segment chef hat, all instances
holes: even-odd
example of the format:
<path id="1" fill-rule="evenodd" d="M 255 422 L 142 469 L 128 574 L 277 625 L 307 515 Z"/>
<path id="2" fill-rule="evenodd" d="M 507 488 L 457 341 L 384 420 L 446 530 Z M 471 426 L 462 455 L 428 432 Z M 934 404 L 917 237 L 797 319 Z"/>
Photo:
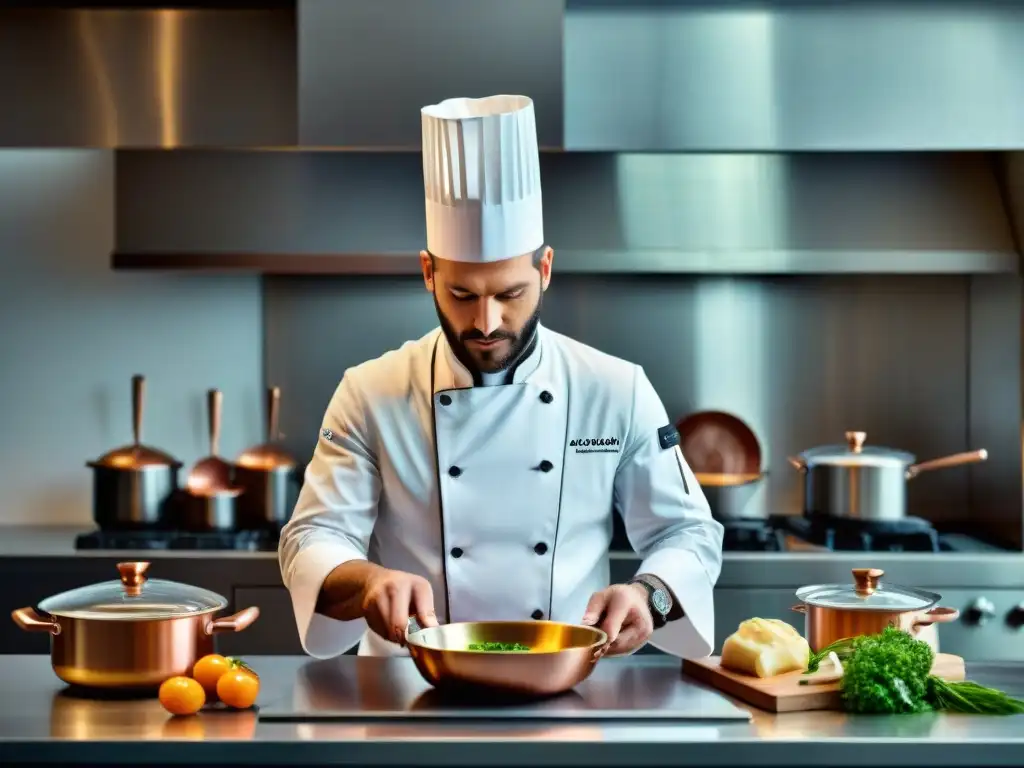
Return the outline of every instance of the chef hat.
<path id="1" fill-rule="evenodd" d="M 544 243 L 539 154 L 533 101 L 526 96 L 498 95 L 480 99 L 456 98 L 422 108 L 422 147 L 426 209 L 427 251 L 441 258 L 466 262 L 492 262 L 531 253 Z"/>

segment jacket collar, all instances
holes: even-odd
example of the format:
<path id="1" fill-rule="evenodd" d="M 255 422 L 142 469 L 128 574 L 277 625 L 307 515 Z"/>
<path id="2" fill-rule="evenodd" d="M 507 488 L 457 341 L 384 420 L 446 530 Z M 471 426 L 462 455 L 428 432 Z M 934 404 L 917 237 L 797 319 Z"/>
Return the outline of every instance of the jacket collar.
<path id="1" fill-rule="evenodd" d="M 457 389 L 504 384 L 522 383 L 531 379 L 541 368 L 544 357 L 543 353 L 547 331 L 538 323 L 534 338 L 523 357 L 517 362 L 511 371 L 504 371 L 490 379 L 486 378 L 481 382 L 475 382 L 473 375 L 457 358 L 448 343 L 447 338 L 440 328 L 437 332 L 437 352 L 435 365 L 434 388 L 435 393 L 448 389 Z"/>

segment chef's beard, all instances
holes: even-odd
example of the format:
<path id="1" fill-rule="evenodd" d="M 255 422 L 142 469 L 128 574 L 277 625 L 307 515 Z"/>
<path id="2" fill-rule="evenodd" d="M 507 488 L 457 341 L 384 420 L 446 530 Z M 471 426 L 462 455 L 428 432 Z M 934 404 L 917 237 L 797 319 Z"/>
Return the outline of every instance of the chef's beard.
<path id="1" fill-rule="evenodd" d="M 492 374 L 504 371 L 517 362 L 532 341 L 539 323 L 543 297 L 543 291 L 541 291 L 534 311 L 518 333 L 504 330 L 499 330 L 487 336 L 475 328 L 461 333 L 456 331 L 443 312 L 434 297 L 435 307 L 441 327 L 456 358 L 473 374 Z M 472 339 L 481 340 L 509 339 L 510 343 L 508 352 L 500 356 L 491 350 L 483 349 L 475 354 L 471 352 L 465 342 Z"/>

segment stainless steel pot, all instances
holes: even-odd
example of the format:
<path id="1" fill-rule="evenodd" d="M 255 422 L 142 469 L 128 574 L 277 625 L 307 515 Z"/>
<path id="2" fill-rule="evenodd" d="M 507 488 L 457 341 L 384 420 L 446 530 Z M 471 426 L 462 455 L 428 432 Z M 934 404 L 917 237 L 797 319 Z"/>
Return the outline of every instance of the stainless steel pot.
<path id="1" fill-rule="evenodd" d="M 143 376 L 137 375 L 132 378 L 133 444 L 113 450 L 86 465 L 93 470 L 93 513 L 96 524 L 102 529 L 146 528 L 160 526 L 170 519 L 172 502 L 178 489 L 178 472 L 183 464 L 167 454 L 141 444 L 141 429 L 144 405 L 145 381 Z"/>
<path id="2" fill-rule="evenodd" d="M 277 443 L 281 392 L 279 387 L 270 387 L 267 394 L 266 417 L 266 442 L 243 452 L 235 462 L 235 484 L 243 491 L 238 500 L 238 522 L 240 527 L 248 529 L 282 525 L 288 521 L 296 503 L 299 487 L 295 459 Z"/>
<path id="3" fill-rule="evenodd" d="M 238 517 L 238 501 L 243 489 L 237 488 L 203 490 L 198 492 L 186 491 L 183 495 L 181 507 L 181 520 L 183 529 L 190 532 L 237 531 L 240 527 Z"/>
<path id="4" fill-rule="evenodd" d="M 804 475 L 804 514 L 875 521 L 900 520 L 906 516 L 907 501 L 906 482 L 923 472 L 987 460 L 987 450 L 970 451 L 915 464 L 915 457 L 908 452 L 877 446 L 865 446 L 866 432 L 846 432 L 847 444 L 818 447 L 789 458 L 790 463 Z"/>
<path id="5" fill-rule="evenodd" d="M 24 631 L 47 632 L 51 635 L 51 661 L 55 674 L 67 684 L 92 688 L 115 689 L 156 688 L 169 677 L 189 674 L 197 659 L 214 652 L 214 634 L 241 631 L 258 619 L 259 608 L 251 607 L 225 618 L 214 618 L 214 614 L 227 606 L 227 600 L 214 592 L 170 581 L 146 579 L 149 562 L 118 563 L 119 579 L 72 590 L 43 600 L 36 611 L 29 606 L 12 612 L 13 621 Z"/>
<path id="6" fill-rule="evenodd" d="M 801 587 L 795 595 L 802 602 L 791 609 L 805 615 L 805 636 L 812 650 L 816 652 L 839 640 L 859 636 L 877 634 L 890 625 L 898 627 L 929 643 L 934 650 L 938 650 L 937 633 L 923 631 L 934 624 L 955 621 L 959 616 L 959 610 L 936 606 L 942 597 L 936 593 L 895 585 L 883 585 L 880 580 L 884 573 L 881 569 L 858 568 L 852 570 L 854 584 L 828 584 Z"/>

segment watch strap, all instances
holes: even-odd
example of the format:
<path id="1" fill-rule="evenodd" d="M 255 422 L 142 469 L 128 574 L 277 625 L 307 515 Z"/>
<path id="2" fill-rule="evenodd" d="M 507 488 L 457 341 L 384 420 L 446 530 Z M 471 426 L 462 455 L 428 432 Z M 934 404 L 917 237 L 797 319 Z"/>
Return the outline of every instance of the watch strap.
<path id="1" fill-rule="evenodd" d="M 668 611 L 661 611 L 653 598 L 656 591 L 661 591 L 669 605 L 669 611 L 671 608 L 671 598 L 666 591 L 659 585 L 654 584 L 651 580 L 645 579 L 642 575 L 632 578 L 629 583 L 639 584 L 645 588 L 648 598 L 647 604 L 652 617 L 655 629 L 661 628 L 667 623 Z"/>

